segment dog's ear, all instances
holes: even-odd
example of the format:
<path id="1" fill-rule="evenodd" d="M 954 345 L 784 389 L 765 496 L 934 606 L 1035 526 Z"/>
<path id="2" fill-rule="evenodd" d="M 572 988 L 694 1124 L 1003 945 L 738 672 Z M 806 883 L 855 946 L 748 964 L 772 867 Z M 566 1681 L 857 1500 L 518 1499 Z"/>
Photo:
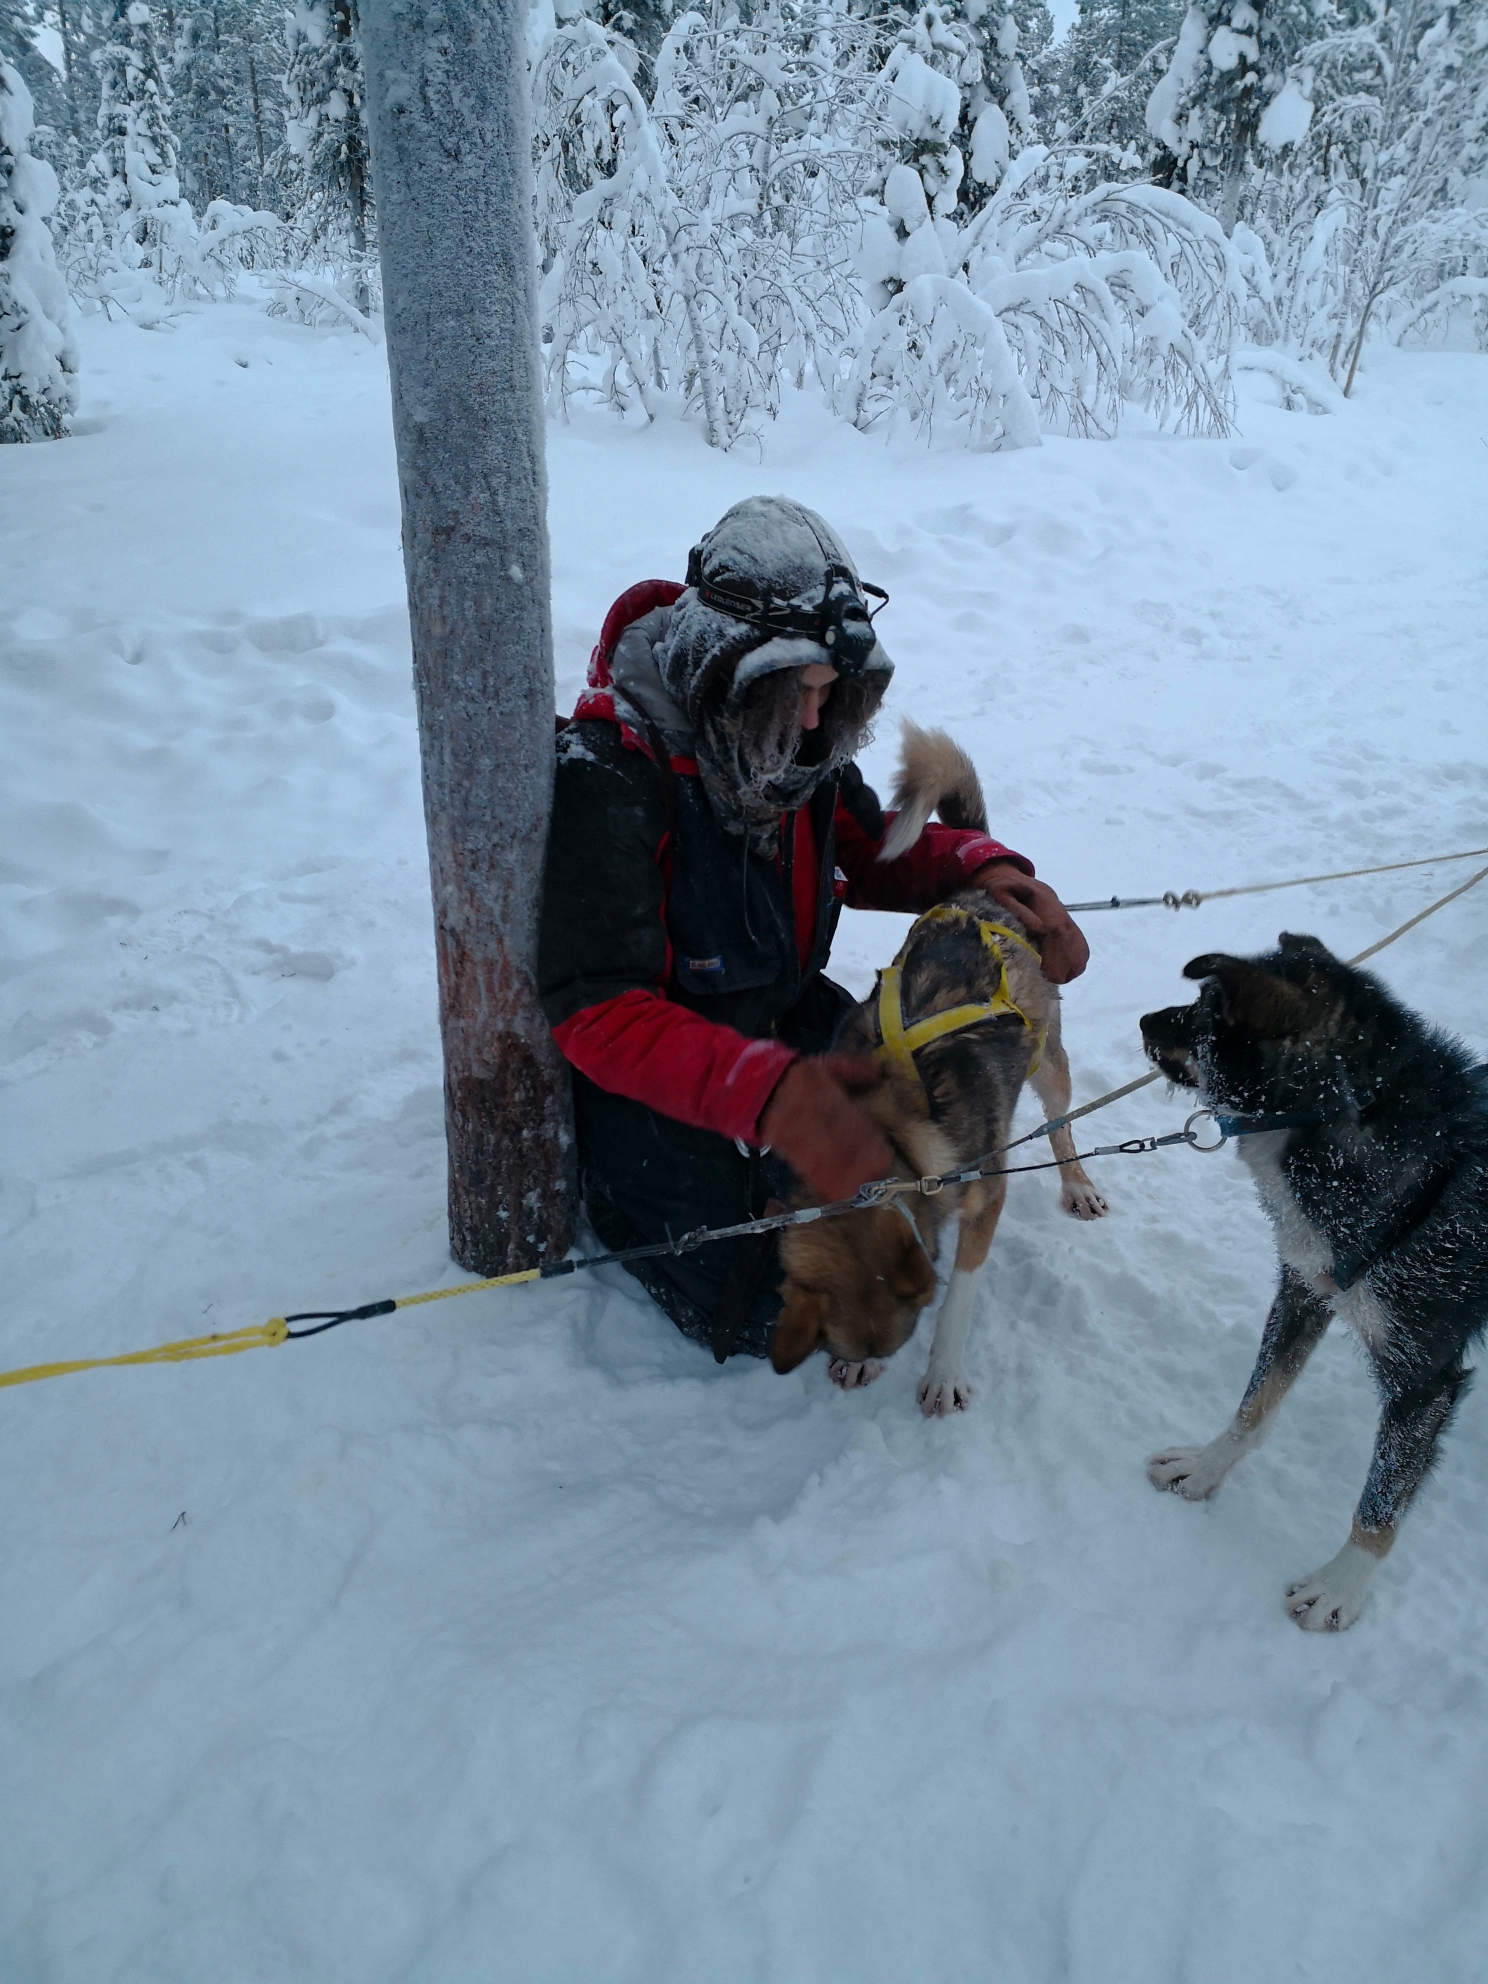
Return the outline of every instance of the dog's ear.
<path id="1" fill-rule="evenodd" d="M 1275 977 L 1249 960 L 1218 953 L 1197 956 L 1184 967 L 1184 976 L 1190 980 L 1217 979 L 1222 990 L 1225 1021 L 1260 1039 L 1280 1039 L 1306 1031 L 1316 1012 L 1315 1002 L 1305 989 Z"/>
<path id="2" fill-rule="evenodd" d="M 1283 931 L 1279 934 L 1278 945 L 1284 956 L 1312 958 L 1329 963 L 1335 963 L 1336 959 L 1323 942 L 1314 936 Z"/>
<path id="3" fill-rule="evenodd" d="M 937 1289 L 936 1277 L 922 1246 L 906 1233 L 900 1261 L 888 1278 L 889 1287 L 896 1296 L 921 1309 L 929 1303 Z"/>
<path id="4" fill-rule="evenodd" d="M 788 1278 L 784 1286 L 784 1303 L 770 1336 L 769 1351 L 771 1364 L 778 1374 L 785 1374 L 795 1369 L 819 1348 L 824 1340 L 824 1326 L 829 1307 L 829 1299 L 825 1292 L 808 1288 Z"/>
<path id="5" fill-rule="evenodd" d="M 1201 981 L 1210 977 L 1219 976 L 1225 967 L 1238 965 L 1243 962 L 1226 954 L 1210 953 L 1192 958 L 1183 968 L 1182 976 L 1192 981 Z"/>

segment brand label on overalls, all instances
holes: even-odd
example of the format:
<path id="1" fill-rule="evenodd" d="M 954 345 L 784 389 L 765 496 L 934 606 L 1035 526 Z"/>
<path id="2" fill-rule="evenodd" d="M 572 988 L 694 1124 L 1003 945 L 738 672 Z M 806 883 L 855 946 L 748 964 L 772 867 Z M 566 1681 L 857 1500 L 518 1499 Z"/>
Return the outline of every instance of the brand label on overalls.
<path id="1" fill-rule="evenodd" d="M 721 955 L 708 958 L 688 958 L 683 961 L 689 971 L 700 974 L 722 972 L 723 962 Z"/>

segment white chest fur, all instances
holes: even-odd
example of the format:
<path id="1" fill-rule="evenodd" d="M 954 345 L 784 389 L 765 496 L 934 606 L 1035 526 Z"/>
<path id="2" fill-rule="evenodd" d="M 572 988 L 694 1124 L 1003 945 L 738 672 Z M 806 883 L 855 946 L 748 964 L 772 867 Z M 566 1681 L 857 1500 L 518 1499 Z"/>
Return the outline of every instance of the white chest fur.
<path id="1" fill-rule="evenodd" d="M 1255 1182 L 1260 1201 L 1273 1225 L 1280 1258 L 1312 1287 L 1318 1275 L 1332 1269 L 1333 1256 L 1331 1244 L 1301 1209 L 1281 1168 L 1280 1158 L 1287 1132 L 1279 1131 L 1238 1139 L 1238 1151 Z M 1334 1314 L 1355 1330 L 1366 1345 L 1382 1342 L 1389 1332 L 1389 1315 L 1362 1280 L 1348 1290 L 1326 1297 Z"/>

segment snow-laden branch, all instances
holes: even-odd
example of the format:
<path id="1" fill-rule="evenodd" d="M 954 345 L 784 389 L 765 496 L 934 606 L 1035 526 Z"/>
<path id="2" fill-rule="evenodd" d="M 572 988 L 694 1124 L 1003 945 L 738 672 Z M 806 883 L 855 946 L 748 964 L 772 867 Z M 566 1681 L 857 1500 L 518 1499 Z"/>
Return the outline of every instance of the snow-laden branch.
<path id="1" fill-rule="evenodd" d="M 575 393 L 595 393 L 622 413 L 637 408 L 653 419 L 669 401 L 700 412 L 709 442 L 727 447 L 776 410 L 784 381 L 831 377 L 837 350 L 859 317 L 859 293 L 850 258 L 858 224 L 856 192 L 868 162 L 862 135 L 871 69 L 868 28 L 824 7 L 818 15 L 761 7 L 749 24 L 687 12 L 674 22 L 657 56 L 654 98 L 649 105 L 634 82 L 634 50 L 587 18 L 559 26 L 534 72 L 540 303 L 550 401 L 564 410 Z"/>
<path id="2" fill-rule="evenodd" d="M 263 271 L 263 280 L 271 285 L 296 289 L 339 314 L 375 346 L 381 347 L 383 340 L 382 331 L 375 319 L 358 311 L 350 301 L 341 295 L 330 278 L 305 271 L 296 271 L 281 268 Z"/>
<path id="3" fill-rule="evenodd" d="M 1341 412 L 1344 405 L 1343 395 L 1321 370 L 1294 355 L 1276 347 L 1245 346 L 1237 349 L 1232 358 L 1232 369 L 1238 372 L 1262 373 L 1273 377 L 1282 387 L 1290 404 L 1299 401 L 1311 412 L 1320 414 Z"/>

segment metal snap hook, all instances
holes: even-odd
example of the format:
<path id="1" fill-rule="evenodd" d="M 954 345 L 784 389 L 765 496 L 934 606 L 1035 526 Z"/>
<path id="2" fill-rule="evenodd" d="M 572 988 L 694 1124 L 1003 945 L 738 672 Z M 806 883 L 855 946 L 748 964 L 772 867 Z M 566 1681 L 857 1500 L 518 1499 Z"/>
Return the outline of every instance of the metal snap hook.
<path id="1" fill-rule="evenodd" d="M 1186 1120 L 1183 1130 L 1184 1141 L 1196 1151 L 1207 1153 L 1215 1151 L 1223 1147 L 1228 1140 L 1224 1132 L 1220 1129 L 1213 1109 L 1203 1108 L 1192 1113 Z M 1212 1123 L 1218 1132 L 1218 1141 L 1207 1146 L 1199 1142 L 1193 1128 L 1196 1123 L 1206 1118 Z"/>

